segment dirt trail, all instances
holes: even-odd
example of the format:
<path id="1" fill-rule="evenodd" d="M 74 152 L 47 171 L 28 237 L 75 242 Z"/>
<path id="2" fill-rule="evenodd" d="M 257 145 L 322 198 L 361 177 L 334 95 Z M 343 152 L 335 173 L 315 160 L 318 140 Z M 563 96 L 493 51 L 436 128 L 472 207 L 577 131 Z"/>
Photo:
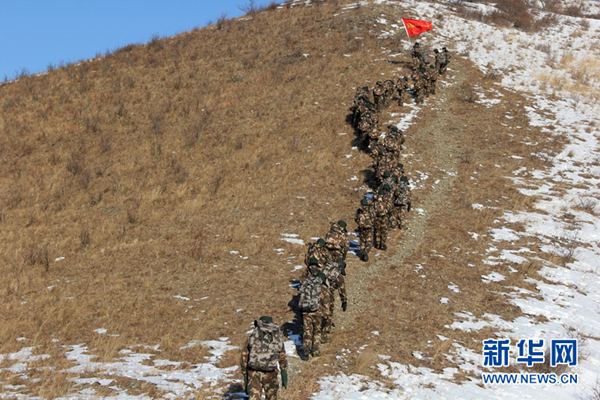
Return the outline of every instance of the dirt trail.
<path id="1" fill-rule="evenodd" d="M 354 256 L 349 256 L 347 261 L 349 273 L 346 283 L 349 299 L 348 311 L 343 313 L 337 304 L 335 323 L 338 328 L 333 333 L 334 341 L 325 352 L 331 351 L 336 352 L 343 343 L 335 338 L 336 334 L 353 329 L 357 321 L 367 309 L 373 307 L 373 299 L 379 296 L 367 291 L 370 280 L 386 267 L 393 265 L 401 265 L 422 242 L 429 227 L 428 220 L 446 200 L 449 189 L 453 186 L 456 177 L 455 170 L 458 160 L 456 156 L 460 139 L 459 131 L 456 127 L 456 117 L 450 109 L 453 86 L 465 81 L 468 77 L 464 70 L 467 62 L 457 57 L 452 66 L 443 79 L 447 83 L 438 82 L 437 95 L 429 97 L 422 106 L 423 110 L 419 111 L 419 121 L 406 132 L 405 152 L 413 153 L 411 143 L 416 135 L 431 135 L 428 139 L 433 145 L 427 147 L 428 154 L 415 155 L 420 159 L 437 159 L 436 165 L 426 169 L 432 176 L 437 169 L 440 181 L 424 195 L 418 195 L 418 201 L 414 206 L 408 228 L 401 233 L 390 231 L 392 237 L 388 241 L 388 256 L 373 248 L 371 260 L 375 259 L 375 254 L 382 253 L 383 258 L 365 263 L 361 262 Z M 315 368 L 315 363 L 321 364 L 321 360 L 315 360 L 308 364 L 294 357 L 289 359 L 292 376 L 301 373 L 308 366 Z M 452 173 L 439 173 L 439 171 L 446 171 Z M 431 108 L 437 109 L 432 114 Z M 427 119 L 422 118 L 427 112 Z M 323 356 L 322 362 L 327 362 Z M 434 183 L 427 180 L 428 184 Z"/>
<path id="2" fill-rule="evenodd" d="M 437 108 L 433 117 L 428 116 L 427 120 L 422 119 L 423 109 L 420 113 L 421 120 L 407 132 L 407 138 L 404 146 L 406 151 L 411 152 L 411 136 L 418 135 L 430 135 L 431 146 L 426 147 L 428 154 L 418 154 L 419 158 L 438 160 L 435 169 L 448 172 L 439 177 L 440 181 L 424 196 L 420 196 L 414 207 L 408 228 L 401 234 L 390 231 L 392 236 L 388 241 L 388 252 L 393 251 L 393 255 L 384 258 L 376 262 L 365 264 L 352 257 L 349 262 L 349 269 L 351 275 L 347 281 L 347 289 L 350 294 L 350 307 L 346 313 L 338 313 L 335 318 L 342 329 L 351 329 L 356 318 L 360 317 L 362 311 L 372 306 L 373 293 L 364 293 L 364 283 L 372 276 L 379 274 L 382 268 L 392 265 L 402 265 L 404 260 L 421 244 L 429 227 L 428 222 L 430 218 L 447 199 L 447 193 L 454 183 L 456 175 L 455 170 L 458 158 L 454 155 L 458 154 L 459 132 L 456 128 L 456 117 L 450 110 L 450 99 L 452 87 L 459 84 L 467 79 L 464 68 L 462 59 L 458 59 L 443 79 L 452 85 L 442 87 L 438 82 L 437 96 L 432 96 L 424 103 L 423 108 Z M 373 248 L 372 255 L 377 254 L 377 250 Z"/>

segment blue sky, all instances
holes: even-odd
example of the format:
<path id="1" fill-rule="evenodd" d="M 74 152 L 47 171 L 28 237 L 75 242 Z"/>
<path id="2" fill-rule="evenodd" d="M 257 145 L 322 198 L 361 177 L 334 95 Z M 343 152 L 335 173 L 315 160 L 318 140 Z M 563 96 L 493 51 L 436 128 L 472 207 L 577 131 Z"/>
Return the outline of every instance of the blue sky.
<path id="1" fill-rule="evenodd" d="M 156 34 L 160 36 L 170 36 L 199 27 L 205 26 L 209 20 L 216 21 L 224 12 L 230 17 L 236 17 L 243 14 L 239 7 L 249 6 L 249 0 L 65 0 L 0 0 L 0 81 L 13 78 L 25 68 L 31 74 L 45 71 L 50 63 L 57 65 L 62 61 L 66 63 L 88 59 L 131 43 L 147 43 Z M 256 0 L 254 4 L 261 6 L 269 4 L 272 0 Z"/>

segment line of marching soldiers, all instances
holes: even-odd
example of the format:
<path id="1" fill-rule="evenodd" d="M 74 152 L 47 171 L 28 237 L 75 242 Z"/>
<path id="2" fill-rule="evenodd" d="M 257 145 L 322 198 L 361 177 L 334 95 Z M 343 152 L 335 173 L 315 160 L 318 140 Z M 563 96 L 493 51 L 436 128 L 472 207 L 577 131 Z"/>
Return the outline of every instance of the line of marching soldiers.
<path id="1" fill-rule="evenodd" d="M 399 159 L 405 138 L 402 131 L 391 124 L 384 133 L 379 130 L 379 111 L 395 98 L 401 107 L 404 102 L 404 94 L 409 93 L 408 78 L 404 76 L 395 83 L 391 80 L 380 82 L 371 90 L 367 87 L 358 88 L 352 109 L 354 113 L 353 122 L 373 160 L 375 193 L 362 199 L 355 217 L 360 245 L 359 258 L 366 263 L 370 250 L 374 247 L 381 250 L 387 250 L 386 241 L 389 228 L 401 228 L 411 207 L 411 195 L 408 178 L 404 173 L 404 166 Z M 297 309 L 302 312 L 303 329 L 301 358 L 306 361 L 313 357 L 319 357 L 321 344 L 329 342 L 333 323 L 336 292 L 339 293 L 343 311 L 347 311 L 348 299 L 345 283 L 346 269 L 345 260 L 350 247 L 346 221 L 341 220 L 332 224 L 324 239 L 309 244 L 304 260 L 306 268 L 301 275 Z M 286 389 L 288 384 L 287 362 L 281 329 L 270 316 L 263 316 L 254 322 L 255 326 L 241 352 L 241 371 L 244 378 L 244 390 L 251 400 L 258 400 L 263 392 L 266 399 L 276 399 L 279 386 L 278 375 L 280 371 L 282 384 Z M 430 78 L 425 69 L 429 59 L 416 42 L 411 54 L 413 58 L 413 94 L 417 102 L 422 102 L 422 95 L 435 94 L 435 82 L 438 76 L 445 72 L 450 56 L 444 47 L 442 54 L 435 50 L 437 62 L 428 69 L 435 70 L 435 79 Z"/>

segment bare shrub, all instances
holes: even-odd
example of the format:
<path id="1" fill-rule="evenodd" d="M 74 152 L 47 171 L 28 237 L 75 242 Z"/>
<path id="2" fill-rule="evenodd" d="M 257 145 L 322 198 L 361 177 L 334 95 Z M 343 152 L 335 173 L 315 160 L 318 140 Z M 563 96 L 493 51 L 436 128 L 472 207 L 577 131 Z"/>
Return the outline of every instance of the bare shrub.
<path id="1" fill-rule="evenodd" d="M 74 175 L 76 175 L 83 171 L 84 167 L 84 162 L 83 155 L 79 153 L 75 152 L 73 152 L 70 156 L 66 166 L 67 171 L 71 172 Z"/>
<path id="2" fill-rule="evenodd" d="M 564 14 L 569 16 L 576 17 L 582 17 L 583 13 L 583 5 L 580 3 L 576 4 L 571 4 L 564 8 Z"/>
<path id="3" fill-rule="evenodd" d="M 575 208 L 589 213 L 594 214 L 596 210 L 597 205 L 597 201 L 594 199 L 590 197 L 583 198 L 583 200 L 579 195 L 578 197 L 579 202 L 575 207 Z"/>
<path id="4" fill-rule="evenodd" d="M 90 244 L 91 239 L 89 230 L 87 228 L 83 228 L 81 231 L 79 236 L 80 240 L 82 246 L 85 247 Z"/>
<path id="5" fill-rule="evenodd" d="M 474 103 L 476 99 L 476 94 L 473 89 L 471 85 L 467 82 L 462 82 L 457 89 L 457 94 L 460 101 L 471 103 Z"/>
<path id="6" fill-rule="evenodd" d="M 248 15 L 253 15 L 257 12 L 259 11 L 259 7 L 257 5 L 255 0 L 248 0 L 247 4 L 239 5 L 236 7 L 243 12 Z"/>
<path id="7" fill-rule="evenodd" d="M 224 29 L 225 25 L 225 24 L 228 20 L 228 16 L 227 13 L 224 12 L 218 17 L 217 22 L 217 29 L 220 30 Z"/>
<path id="8" fill-rule="evenodd" d="M 126 208 L 126 219 L 128 223 L 132 224 L 136 224 L 139 220 L 137 209 L 131 206 L 130 206 Z"/>
<path id="9" fill-rule="evenodd" d="M 502 73 L 500 70 L 496 69 L 489 69 L 485 75 L 485 79 L 493 81 L 497 81 L 501 79 L 502 75 Z"/>
<path id="10" fill-rule="evenodd" d="M 32 245 L 22 250 L 22 256 L 23 260 L 26 264 L 31 266 L 40 265 L 44 267 L 47 272 L 49 269 L 49 252 L 47 247 L 41 247 L 37 245 Z"/>
<path id="11" fill-rule="evenodd" d="M 163 42 L 158 34 L 153 34 L 150 41 L 147 46 L 150 49 L 156 50 L 157 51 L 162 49 L 163 47 Z"/>

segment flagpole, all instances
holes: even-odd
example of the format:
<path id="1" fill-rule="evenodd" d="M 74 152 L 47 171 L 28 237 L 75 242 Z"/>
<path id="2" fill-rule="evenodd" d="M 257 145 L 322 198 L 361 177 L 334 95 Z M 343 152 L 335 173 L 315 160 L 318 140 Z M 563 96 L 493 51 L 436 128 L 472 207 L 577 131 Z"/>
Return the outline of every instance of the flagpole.
<path id="1" fill-rule="evenodd" d="M 412 44 L 410 40 L 410 36 L 407 29 L 406 24 L 404 20 L 404 18 L 402 18 L 403 26 L 405 27 L 405 31 L 406 31 L 409 43 L 409 45 Z"/>

